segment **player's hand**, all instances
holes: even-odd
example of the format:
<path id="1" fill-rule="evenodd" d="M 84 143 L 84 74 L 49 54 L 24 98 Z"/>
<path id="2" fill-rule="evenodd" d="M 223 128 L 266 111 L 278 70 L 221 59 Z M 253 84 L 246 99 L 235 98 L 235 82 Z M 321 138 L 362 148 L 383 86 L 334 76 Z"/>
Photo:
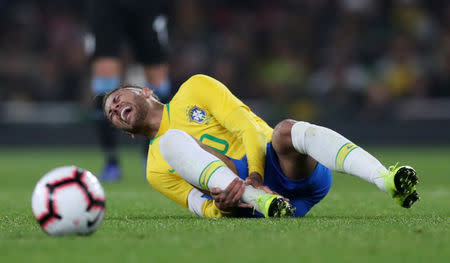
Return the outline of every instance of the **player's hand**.
<path id="1" fill-rule="evenodd" d="M 250 185 L 256 188 L 264 190 L 266 192 L 271 194 L 275 194 L 280 196 L 287 201 L 289 201 L 289 199 L 284 197 L 277 193 L 273 191 L 268 187 L 263 185 L 263 181 L 262 177 L 259 173 L 255 172 L 253 172 L 246 178 L 245 183 L 248 185 Z"/>
<path id="2" fill-rule="evenodd" d="M 245 183 L 239 178 L 235 178 L 225 190 L 218 188 L 212 188 L 210 192 L 212 197 L 215 201 L 215 205 L 221 210 L 225 211 L 235 207 L 252 208 L 252 206 L 248 204 L 239 202 L 245 190 Z"/>
<path id="3" fill-rule="evenodd" d="M 250 185 L 256 188 L 259 188 L 263 186 L 263 181 L 262 177 L 259 173 L 255 172 L 251 172 L 247 178 L 246 177 L 245 183 L 248 185 Z"/>
<path id="4" fill-rule="evenodd" d="M 266 186 L 263 185 L 263 181 L 262 177 L 259 173 L 255 172 L 253 172 L 246 178 L 245 183 L 248 185 L 250 185 L 258 189 L 261 189 L 271 194 L 276 194 L 271 189 Z"/>

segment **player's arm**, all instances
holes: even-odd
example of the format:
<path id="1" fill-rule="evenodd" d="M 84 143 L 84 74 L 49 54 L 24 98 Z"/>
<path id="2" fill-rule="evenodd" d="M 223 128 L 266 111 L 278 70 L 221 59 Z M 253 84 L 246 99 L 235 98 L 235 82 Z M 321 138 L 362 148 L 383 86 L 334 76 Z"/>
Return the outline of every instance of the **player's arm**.
<path id="1" fill-rule="evenodd" d="M 189 89 L 194 101 L 206 106 L 209 112 L 226 128 L 242 139 L 245 148 L 248 161 L 249 174 L 258 174 L 263 178 L 264 170 L 266 145 L 267 139 L 265 133 L 251 115 L 250 110 L 244 103 L 237 98 L 220 82 L 206 75 L 195 75 L 182 85 Z"/>
<path id="2" fill-rule="evenodd" d="M 210 200 L 206 195 L 178 176 L 174 174 L 169 174 L 154 172 L 148 172 L 147 178 L 152 187 L 175 202 L 194 213 L 200 216 L 210 218 L 218 218 L 228 216 L 233 216 L 232 210 L 222 211 L 216 206 L 213 200 Z"/>

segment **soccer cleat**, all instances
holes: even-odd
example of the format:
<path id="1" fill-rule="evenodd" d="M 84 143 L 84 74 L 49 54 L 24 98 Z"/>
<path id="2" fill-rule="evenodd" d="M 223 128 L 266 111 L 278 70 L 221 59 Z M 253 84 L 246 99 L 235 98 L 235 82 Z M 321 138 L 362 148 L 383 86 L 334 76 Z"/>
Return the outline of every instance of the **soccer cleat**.
<path id="1" fill-rule="evenodd" d="M 265 218 L 272 217 L 288 217 L 292 216 L 295 211 L 295 207 L 290 204 L 289 202 L 284 200 L 281 196 L 267 193 L 268 194 L 263 194 L 257 197 L 255 201 L 258 207 L 258 211 L 263 214 Z"/>
<path id="2" fill-rule="evenodd" d="M 104 169 L 99 178 L 100 181 L 103 182 L 115 182 L 120 180 L 121 178 L 121 171 L 119 166 L 117 163 L 113 163 L 109 162 L 111 163 L 107 163 Z"/>
<path id="3" fill-rule="evenodd" d="M 412 167 L 408 166 L 401 166 L 397 168 L 396 165 L 390 167 L 388 172 L 380 174 L 384 177 L 385 186 L 387 191 L 394 199 L 398 204 L 405 208 L 410 208 L 414 203 L 420 199 L 419 195 L 416 191 L 416 185 L 418 182 L 418 178 L 416 172 Z"/>

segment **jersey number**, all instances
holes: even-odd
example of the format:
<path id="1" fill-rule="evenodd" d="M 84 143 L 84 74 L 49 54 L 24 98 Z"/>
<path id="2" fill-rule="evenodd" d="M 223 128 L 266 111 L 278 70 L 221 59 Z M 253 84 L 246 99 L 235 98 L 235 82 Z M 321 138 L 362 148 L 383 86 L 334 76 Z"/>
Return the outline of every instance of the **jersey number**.
<path id="1" fill-rule="evenodd" d="M 200 142 L 201 142 L 210 147 L 223 154 L 225 154 L 227 151 L 229 147 L 229 145 L 227 141 L 216 137 L 209 134 L 203 134 L 200 138 Z"/>

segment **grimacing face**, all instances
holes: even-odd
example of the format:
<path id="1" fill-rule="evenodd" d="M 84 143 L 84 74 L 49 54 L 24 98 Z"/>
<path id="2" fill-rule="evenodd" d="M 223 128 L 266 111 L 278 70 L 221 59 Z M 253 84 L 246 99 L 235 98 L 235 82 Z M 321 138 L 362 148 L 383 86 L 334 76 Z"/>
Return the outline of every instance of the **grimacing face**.
<path id="1" fill-rule="evenodd" d="M 123 88 L 125 89 L 120 89 L 110 94 L 105 101 L 104 112 L 109 121 L 116 127 L 127 132 L 133 133 L 138 133 L 139 129 L 146 123 L 144 123 L 149 111 L 149 104 L 146 99 L 148 91 Z"/>

